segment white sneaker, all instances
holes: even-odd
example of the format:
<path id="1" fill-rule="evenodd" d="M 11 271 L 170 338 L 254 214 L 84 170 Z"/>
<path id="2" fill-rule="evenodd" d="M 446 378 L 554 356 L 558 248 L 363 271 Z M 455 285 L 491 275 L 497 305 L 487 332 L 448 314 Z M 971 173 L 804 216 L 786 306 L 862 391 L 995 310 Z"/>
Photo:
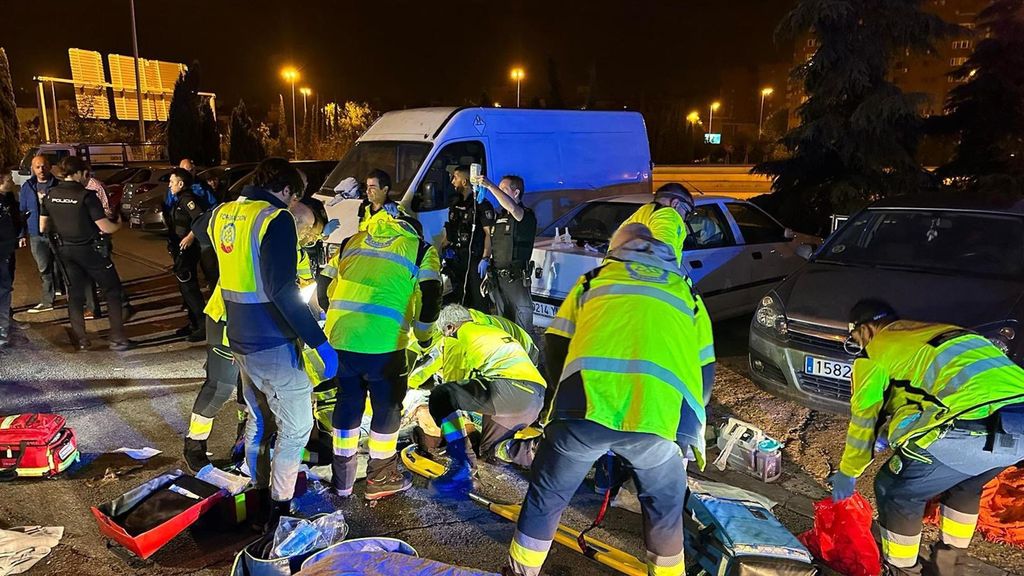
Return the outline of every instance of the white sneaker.
<path id="1" fill-rule="evenodd" d="M 54 310 L 54 305 L 45 305 L 41 303 L 31 308 L 27 312 L 30 314 L 34 314 L 46 312 Z"/>

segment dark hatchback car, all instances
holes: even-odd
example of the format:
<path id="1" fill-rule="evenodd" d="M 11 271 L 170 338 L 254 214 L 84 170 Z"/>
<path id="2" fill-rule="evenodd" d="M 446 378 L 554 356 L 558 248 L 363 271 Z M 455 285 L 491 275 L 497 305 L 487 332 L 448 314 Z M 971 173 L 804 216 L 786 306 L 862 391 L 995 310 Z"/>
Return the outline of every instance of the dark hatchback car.
<path id="1" fill-rule="evenodd" d="M 983 201 L 962 197 L 880 201 L 850 218 L 845 225 L 830 236 L 805 264 L 761 299 L 752 321 L 749 340 L 749 358 L 752 378 L 760 387 L 812 407 L 838 412 L 849 411 L 852 365 L 858 351 L 845 347 L 848 311 L 859 300 L 870 297 L 887 300 L 904 319 L 957 324 L 984 335 L 1019 365 L 1024 361 L 1021 326 L 1024 308 L 1024 201 Z"/>

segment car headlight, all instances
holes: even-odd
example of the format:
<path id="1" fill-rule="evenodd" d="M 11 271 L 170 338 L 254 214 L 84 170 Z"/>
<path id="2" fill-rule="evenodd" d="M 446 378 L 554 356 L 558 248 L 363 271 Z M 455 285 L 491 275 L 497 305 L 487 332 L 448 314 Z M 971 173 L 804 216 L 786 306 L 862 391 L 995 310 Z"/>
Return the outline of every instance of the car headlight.
<path id="1" fill-rule="evenodd" d="M 788 332 L 788 323 L 779 298 L 773 294 L 768 294 L 762 298 L 754 315 L 754 319 L 755 325 L 780 337 L 785 337 Z"/>

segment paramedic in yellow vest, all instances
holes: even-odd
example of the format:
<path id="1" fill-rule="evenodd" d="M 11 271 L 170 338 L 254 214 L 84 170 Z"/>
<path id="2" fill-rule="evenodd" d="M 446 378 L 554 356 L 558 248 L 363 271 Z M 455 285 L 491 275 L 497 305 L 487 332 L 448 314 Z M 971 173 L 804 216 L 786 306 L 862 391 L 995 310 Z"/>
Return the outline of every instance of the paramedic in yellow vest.
<path id="1" fill-rule="evenodd" d="M 269 487 L 271 499 L 266 527 L 273 529 L 281 515 L 289 513 L 301 457 L 313 423 L 311 396 L 312 384 L 303 369 L 302 344 L 315 349 L 323 362 L 326 376 L 331 378 L 337 370 L 337 356 L 320 327 L 301 299 L 296 281 L 297 233 L 294 219 L 287 210 L 292 197 L 302 193 L 302 177 L 284 158 L 267 158 L 256 167 L 252 186 L 245 188 L 238 200 L 219 205 L 212 214 L 209 230 L 220 268 L 220 291 L 225 304 L 227 340 L 241 376 L 244 397 L 249 413 L 246 429 L 246 459 L 257 488 Z M 270 441 L 276 431 L 272 461 Z"/>
<path id="2" fill-rule="evenodd" d="M 244 440 L 244 427 L 247 411 L 241 391 L 238 368 L 224 335 L 226 313 L 218 282 L 204 310 L 206 328 L 208 336 L 206 350 L 206 378 L 194 402 L 190 418 L 189 428 L 185 438 L 183 454 L 188 468 L 194 473 L 209 464 L 207 441 L 212 431 L 214 418 L 234 394 L 239 404 L 238 418 L 239 428 L 236 432 L 236 438 Z M 300 245 L 313 241 L 323 235 L 326 213 L 318 214 L 315 204 L 310 205 L 304 200 L 290 204 L 289 210 L 295 219 L 297 235 Z M 193 232 L 201 249 L 214 251 L 207 228 L 213 211 L 208 211 L 193 224 Z M 302 254 L 300 250 L 297 273 L 301 284 L 303 273 Z M 306 264 L 306 273 L 311 275 Z"/>
<path id="3" fill-rule="evenodd" d="M 457 304 L 450 304 L 444 307 L 450 309 L 451 316 L 460 320 L 469 321 L 498 328 L 505 332 L 524 348 L 533 364 L 537 365 L 540 353 L 532 336 L 524 329 L 512 320 L 496 315 L 487 314 L 478 310 L 461 306 Z"/>
<path id="4" fill-rule="evenodd" d="M 422 240 L 414 227 L 399 216 L 394 203 L 388 203 L 383 212 L 375 216 L 366 227 L 342 243 L 338 252 L 321 273 L 319 296 L 321 305 L 327 312 L 326 330 L 331 344 L 339 353 L 338 400 L 333 413 L 333 491 L 344 498 L 352 494 L 355 480 L 360 427 L 368 393 L 373 413 L 368 445 L 370 454 L 364 498 L 373 500 L 404 492 L 412 486 L 410 474 L 399 471 L 396 447 L 403 400 L 407 391 L 408 366 L 406 352 L 411 327 L 418 341 L 430 339 L 440 307 L 441 281 L 436 259 L 434 266 L 424 265 L 430 246 Z M 374 169 L 366 179 L 368 194 L 390 187 L 390 178 L 385 172 Z"/>
<path id="5" fill-rule="evenodd" d="M 635 475 L 644 518 L 644 536 L 648 574 L 678 576 L 684 574 L 682 514 L 687 475 L 676 439 L 688 407 L 690 416 L 704 422 L 697 324 L 694 318 L 695 298 L 671 247 L 654 239 L 646 225 L 632 224 L 620 228 L 613 237 L 603 264 L 580 278 L 567 297 L 545 335 L 550 379 L 559 378 L 552 411 L 533 464 L 531 479 L 510 548 L 507 571 L 520 576 L 539 575 L 564 510 L 596 460 L 610 451 L 623 460 Z"/>
<path id="6" fill-rule="evenodd" d="M 445 474 L 431 483 L 438 492 L 465 492 L 472 489 L 477 455 L 467 437 L 467 411 L 483 414 L 479 453 L 482 458 L 495 455 L 500 446 L 504 452 L 501 459 L 528 467 L 533 455 L 528 442 L 509 442 L 517 432 L 535 421 L 542 407 L 546 383 L 521 344 L 501 328 L 474 322 L 466 316 L 464 308 L 448 306 L 443 309 L 438 320 L 438 327 L 444 336 L 442 377 L 445 383 L 432 390 L 429 399 L 429 414 L 441 429 L 450 462 Z"/>
<path id="7" fill-rule="evenodd" d="M 849 316 L 851 340 L 865 352 L 854 362 L 850 422 L 839 470 L 832 478 L 834 500 L 840 501 L 854 495 L 855 481 L 872 462 L 874 449 L 890 445 L 894 453 L 874 479 L 887 575 L 957 575 L 957 560 L 970 543 L 977 521 L 982 487 L 1004 469 L 1024 459 L 1024 371 L 985 337 L 954 325 L 901 320 L 890 305 L 880 300 L 863 300 L 853 307 Z M 941 541 L 935 545 L 928 560 L 919 560 L 922 520 L 927 502 L 938 496 L 941 504 Z"/>
<path id="8" fill-rule="evenodd" d="M 667 183 L 657 190 L 651 203 L 645 204 L 623 223 L 623 225 L 634 223 L 643 224 L 649 228 L 654 238 L 669 245 L 676 257 L 677 263 L 681 265 L 682 259 L 683 245 L 687 234 L 686 221 L 694 214 L 695 206 L 691 193 L 680 183 Z"/>

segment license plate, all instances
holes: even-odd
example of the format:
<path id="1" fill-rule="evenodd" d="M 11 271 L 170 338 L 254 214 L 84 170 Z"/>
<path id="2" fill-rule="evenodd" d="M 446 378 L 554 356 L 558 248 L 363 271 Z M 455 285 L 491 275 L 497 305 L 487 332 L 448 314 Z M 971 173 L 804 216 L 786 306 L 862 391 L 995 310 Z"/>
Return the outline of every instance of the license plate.
<path id="1" fill-rule="evenodd" d="M 538 302 L 534 302 L 534 309 L 536 314 L 547 317 L 552 318 L 557 314 L 557 307 L 553 305 L 545 303 Z"/>
<path id="2" fill-rule="evenodd" d="M 133 225 L 141 225 L 141 219 L 140 217 L 132 216 L 130 219 L 130 224 Z"/>
<path id="3" fill-rule="evenodd" d="M 805 356 L 805 368 L 804 372 L 809 375 L 822 376 L 846 381 L 850 381 L 852 377 L 852 366 L 851 364 L 810 356 Z"/>

